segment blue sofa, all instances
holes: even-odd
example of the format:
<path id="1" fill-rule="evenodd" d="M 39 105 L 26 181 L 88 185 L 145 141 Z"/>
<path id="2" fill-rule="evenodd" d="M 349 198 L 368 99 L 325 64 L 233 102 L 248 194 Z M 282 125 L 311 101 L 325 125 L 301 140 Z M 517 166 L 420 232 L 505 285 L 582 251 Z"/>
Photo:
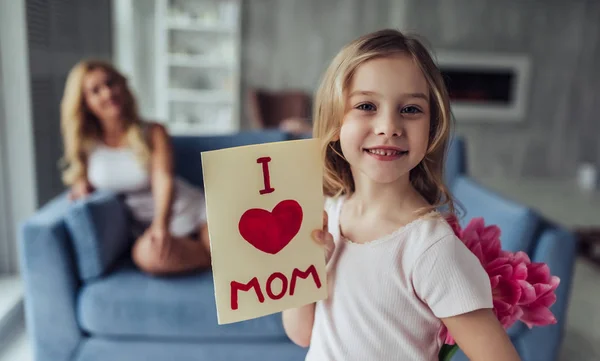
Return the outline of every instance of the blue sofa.
<path id="1" fill-rule="evenodd" d="M 463 228 L 473 217 L 484 217 L 486 224 L 497 224 L 501 230 L 502 248 L 509 251 L 525 251 L 533 262 L 542 262 L 548 264 L 552 274 L 560 278 L 561 282 L 556 291 L 557 300 L 551 309 L 557 319 L 557 324 L 549 326 L 529 328 L 519 321 L 507 331 L 523 361 L 557 361 L 564 335 L 568 305 L 570 298 L 577 248 L 577 239 L 575 234 L 551 222 L 529 208 L 484 187 L 468 175 L 466 142 L 459 138 L 452 142 L 447 163 L 446 181 L 463 211 L 461 222 Z M 469 359 L 460 351 L 454 356 L 453 361 L 464 361 Z"/>
<path id="2" fill-rule="evenodd" d="M 307 351 L 290 342 L 285 335 L 279 314 L 222 326 L 217 325 L 211 273 L 207 271 L 183 276 L 159 278 L 143 274 L 132 264 L 129 252 L 132 242 L 128 235 L 128 218 L 119 195 L 105 192 L 97 192 L 86 200 L 70 203 L 63 193 L 47 204 L 21 225 L 19 247 L 25 291 L 26 322 L 36 361 L 91 361 L 100 360 L 123 361 L 139 360 L 218 361 L 252 360 L 275 361 L 302 361 Z M 447 164 L 447 182 L 467 212 L 464 222 L 475 215 L 502 226 L 505 249 L 526 250 L 534 260 L 546 262 L 562 280 L 558 293 L 558 300 L 553 309 L 559 321 L 555 326 L 531 330 L 518 326 L 511 328 L 510 334 L 524 361 L 555 360 L 562 338 L 575 256 L 575 241 L 572 234 L 549 223 L 525 207 L 502 197 L 480 186 L 467 175 L 465 143 L 458 139 L 453 142 Z M 175 137 L 173 141 L 177 173 L 197 185 L 202 186 L 200 151 L 236 146 L 294 139 L 290 135 L 276 131 L 259 131 L 212 137 Z M 466 359 L 461 353 L 454 360 Z"/>

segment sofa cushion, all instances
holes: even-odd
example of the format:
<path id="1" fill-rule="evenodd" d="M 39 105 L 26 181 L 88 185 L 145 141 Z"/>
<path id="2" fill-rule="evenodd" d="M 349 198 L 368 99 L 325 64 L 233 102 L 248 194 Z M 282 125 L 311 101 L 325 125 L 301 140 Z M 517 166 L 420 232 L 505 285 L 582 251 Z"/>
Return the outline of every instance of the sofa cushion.
<path id="1" fill-rule="evenodd" d="M 218 325 L 217 321 L 214 291 L 211 271 L 206 271 L 184 276 L 159 278 L 142 273 L 128 260 L 108 276 L 91 281 L 82 286 L 79 296 L 77 313 L 81 328 L 95 336 L 121 337 L 121 336 L 207 339 L 221 338 L 225 336 L 246 339 L 268 338 L 273 339 L 287 339 L 283 329 L 280 313 L 233 324 Z"/>
<path id="2" fill-rule="evenodd" d="M 125 205 L 117 194 L 107 191 L 96 191 L 86 198 L 72 202 L 70 207 L 65 216 L 65 222 L 70 234 L 75 254 L 74 258 L 78 269 L 80 279 L 85 281 L 102 275 L 108 271 L 115 263 L 119 259 L 128 252 L 131 245 L 128 217 Z"/>
<path id="3" fill-rule="evenodd" d="M 288 136 L 288 140 L 298 140 L 311 139 L 313 138 L 313 134 L 312 131 L 310 132 L 304 132 L 296 134 L 292 133 L 289 133 Z"/>
<path id="4" fill-rule="evenodd" d="M 98 338 L 91 338 L 82 343 L 74 360 L 79 361 L 132 361 L 136 360 L 153 361 L 163 361 L 167 360 L 186 361 L 305 361 L 307 350 L 298 346 L 289 341 L 274 341 L 266 340 L 261 342 L 243 341 L 237 341 L 233 343 L 223 340 L 215 342 L 199 343 L 193 343 L 180 340 L 165 342 L 135 340 L 109 340 Z"/>
<path id="5" fill-rule="evenodd" d="M 288 134 L 277 130 L 262 130 L 258 131 L 249 131 L 237 133 L 229 135 L 207 136 L 177 136 L 173 137 L 173 154 L 175 161 L 175 173 L 181 176 L 192 184 L 197 186 L 203 188 L 203 178 L 201 160 L 201 152 L 228 148 L 233 147 L 274 142 L 285 141 L 289 139 Z"/>
<path id="6" fill-rule="evenodd" d="M 483 217 L 487 225 L 495 224 L 501 228 L 502 249 L 509 251 L 524 251 L 531 254 L 534 236 L 539 224 L 539 217 L 528 207 L 510 200 L 482 186 L 472 179 L 465 176 L 459 176 L 454 183 L 452 190 L 453 196 L 457 199 L 459 208 L 465 212 L 460 222 L 463 227 L 473 218 Z"/>

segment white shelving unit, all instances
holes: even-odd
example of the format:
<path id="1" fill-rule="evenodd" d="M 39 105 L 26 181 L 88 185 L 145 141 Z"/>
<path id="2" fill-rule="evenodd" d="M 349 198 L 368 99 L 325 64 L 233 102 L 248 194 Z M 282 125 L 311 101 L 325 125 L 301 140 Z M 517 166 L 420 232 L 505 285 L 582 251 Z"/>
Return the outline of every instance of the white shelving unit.
<path id="1" fill-rule="evenodd" d="M 156 114 L 159 120 L 164 122 L 172 135 L 198 135 L 231 133 L 240 130 L 240 81 L 241 63 L 240 59 L 241 33 L 241 0 L 155 0 L 155 74 L 156 78 L 155 85 Z"/>

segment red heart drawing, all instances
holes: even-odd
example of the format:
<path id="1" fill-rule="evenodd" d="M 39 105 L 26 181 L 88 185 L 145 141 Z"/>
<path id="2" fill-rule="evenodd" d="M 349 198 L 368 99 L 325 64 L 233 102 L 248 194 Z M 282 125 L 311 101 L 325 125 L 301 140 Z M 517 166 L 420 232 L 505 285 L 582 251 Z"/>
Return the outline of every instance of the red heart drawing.
<path id="1" fill-rule="evenodd" d="M 298 202 L 294 200 L 284 200 L 275 206 L 272 212 L 263 209 L 255 208 L 245 211 L 239 221 L 238 228 L 241 235 L 245 240 L 259 250 L 266 253 L 272 254 L 276 254 L 288 245 L 291 240 L 295 237 L 301 227 L 303 216 L 302 208 Z"/>

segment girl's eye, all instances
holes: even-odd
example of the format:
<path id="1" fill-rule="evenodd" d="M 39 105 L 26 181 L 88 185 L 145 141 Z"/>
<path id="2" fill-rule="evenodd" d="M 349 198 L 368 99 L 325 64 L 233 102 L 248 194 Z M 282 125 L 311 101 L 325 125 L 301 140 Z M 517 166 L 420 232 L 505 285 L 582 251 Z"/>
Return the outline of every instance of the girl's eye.
<path id="1" fill-rule="evenodd" d="M 375 111 L 376 109 L 374 105 L 369 103 L 365 103 L 357 106 L 356 108 L 363 111 Z"/>
<path id="2" fill-rule="evenodd" d="M 406 106 L 408 107 L 404 107 L 401 111 L 401 113 L 416 114 L 423 112 L 417 107 L 413 106 Z"/>

